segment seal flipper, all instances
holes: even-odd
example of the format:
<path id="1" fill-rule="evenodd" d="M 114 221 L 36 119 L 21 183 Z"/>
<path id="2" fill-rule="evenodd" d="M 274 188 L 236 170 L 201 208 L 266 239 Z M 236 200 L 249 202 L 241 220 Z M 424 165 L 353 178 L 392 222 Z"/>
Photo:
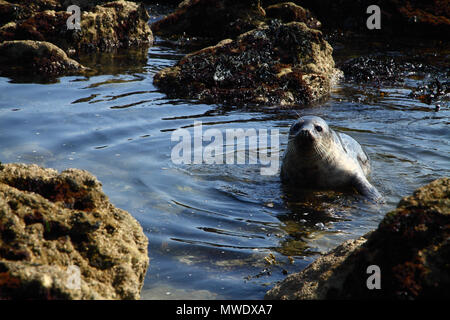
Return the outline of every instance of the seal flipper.
<path id="1" fill-rule="evenodd" d="M 358 192 L 364 196 L 376 202 L 381 202 L 383 198 L 382 196 L 376 188 L 371 184 L 369 182 L 366 178 L 367 177 L 360 176 L 356 176 L 353 180 L 353 185 Z"/>

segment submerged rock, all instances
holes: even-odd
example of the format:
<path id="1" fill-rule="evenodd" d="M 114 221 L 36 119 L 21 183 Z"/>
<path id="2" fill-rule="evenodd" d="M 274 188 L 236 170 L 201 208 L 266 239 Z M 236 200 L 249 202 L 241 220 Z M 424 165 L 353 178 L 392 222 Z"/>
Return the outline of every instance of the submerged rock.
<path id="1" fill-rule="evenodd" d="M 74 60 L 69 58 L 64 51 L 51 43 L 47 42 L 24 40 L 18 40 L 16 41 L 5 41 L 0 44 L 0 75 L 13 75 L 17 73 L 30 73 L 36 75 L 44 75 L 50 77 L 78 72 L 86 68 Z"/>
<path id="2" fill-rule="evenodd" d="M 325 96 L 329 93 L 333 77 L 338 74 L 338 70 L 334 68 L 334 61 L 332 57 L 332 48 L 324 39 L 320 31 L 308 28 L 304 23 L 293 22 L 286 24 L 273 23 L 269 26 L 265 26 L 240 35 L 236 40 L 226 39 L 215 45 L 187 55 L 180 60 L 175 66 L 161 70 L 154 78 L 154 84 L 171 96 L 195 98 L 208 103 L 243 104 L 248 103 L 289 105 L 309 103 Z"/>
<path id="3" fill-rule="evenodd" d="M 148 242 L 139 223 L 125 211 L 114 207 L 102 191 L 100 182 L 86 171 L 71 169 L 66 170 L 59 174 L 54 169 L 44 169 L 35 165 L 7 164 L 0 168 L 0 299 L 139 299 L 144 278 L 149 262 L 147 251 Z M 79 270 L 79 278 L 73 278 L 78 275 L 74 271 Z"/>
<path id="4" fill-rule="evenodd" d="M 403 198 L 396 209 L 386 215 L 376 230 L 356 240 L 348 241 L 318 259 L 300 273 L 292 274 L 266 294 L 266 299 L 434 299 L 450 296 L 450 232 L 450 178 L 441 178 L 415 191 L 412 196 Z M 367 268 L 373 264 L 380 268 L 381 289 L 368 289 L 366 281 L 371 274 L 367 272 Z"/>

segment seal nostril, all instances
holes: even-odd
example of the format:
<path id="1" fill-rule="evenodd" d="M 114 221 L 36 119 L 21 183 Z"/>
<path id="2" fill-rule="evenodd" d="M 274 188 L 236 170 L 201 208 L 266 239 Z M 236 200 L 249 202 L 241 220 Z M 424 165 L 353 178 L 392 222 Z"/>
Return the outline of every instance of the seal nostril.
<path id="1" fill-rule="evenodd" d="M 298 137 L 303 140 L 308 139 L 306 140 L 311 140 L 313 136 L 312 135 L 310 131 L 305 129 L 298 131 Z"/>

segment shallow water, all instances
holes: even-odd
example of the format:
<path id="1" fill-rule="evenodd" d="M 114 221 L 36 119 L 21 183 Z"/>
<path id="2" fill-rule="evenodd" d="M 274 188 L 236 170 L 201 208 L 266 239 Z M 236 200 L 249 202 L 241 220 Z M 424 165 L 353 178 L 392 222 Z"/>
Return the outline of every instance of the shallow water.
<path id="1" fill-rule="evenodd" d="M 141 224 L 149 240 L 150 267 L 147 273 L 142 294 L 142 299 L 261 299 L 269 288 L 289 273 L 301 270 L 321 252 L 327 251 L 345 240 L 355 238 L 375 228 L 386 212 L 394 207 L 401 197 L 409 194 L 416 188 L 442 176 L 450 176 L 450 111 L 448 105 L 442 105 L 440 111 L 408 96 L 412 88 L 434 76 L 446 76 L 441 64 L 449 59 L 448 53 L 438 52 L 426 62 L 435 63 L 443 73 L 406 76 L 404 85 L 373 87 L 342 81 L 333 91 L 328 101 L 311 107 L 288 110 L 249 107 L 245 109 L 202 104 L 192 101 L 169 99 L 152 85 L 152 77 L 161 68 L 172 65 L 183 55 L 183 51 L 160 40 L 148 50 L 79 57 L 82 63 L 98 71 L 89 77 L 64 77 L 52 84 L 20 83 L 0 77 L 0 161 L 33 163 L 62 170 L 71 167 L 89 170 L 102 181 L 104 190 L 113 204 L 130 212 Z M 286 147 L 288 128 L 297 115 L 315 114 L 326 119 L 333 128 L 350 134 L 365 147 L 372 160 L 373 171 L 371 181 L 385 195 L 386 203 L 381 205 L 372 204 L 350 195 L 319 193 L 303 201 L 283 189 L 278 176 L 261 176 L 260 165 L 177 165 L 171 161 L 171 152 L 176 143 L 171 141 L 171 133 L 178 128 L 185 127 L 192 131 L 194 121 L 202 121 L 204 129 L 279 129 L 281 153 Z M 362 49 L 346 45 L 335 50 L 336 61 L 343 61 L 360 53 Z M 409 54 L 405 51 L 395 51 L 396 55 Z"/>

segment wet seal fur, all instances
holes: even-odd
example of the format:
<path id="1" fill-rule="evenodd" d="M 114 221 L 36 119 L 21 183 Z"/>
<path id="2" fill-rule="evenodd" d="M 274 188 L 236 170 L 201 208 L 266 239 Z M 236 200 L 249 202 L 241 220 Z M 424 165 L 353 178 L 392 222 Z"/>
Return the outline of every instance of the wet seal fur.
<path id="1" fill-rule="evenodd" d="M 298 119 L 290 128 L 288 145 L 284 155 L 281 170 L 281 178 L 283 182 L 305 189 L 322 189 L 331 190 L 353 188 L 364 196 L 374 201 L 379 201 L 383 198 L 376 188 L 369 183 L 367 177 L 371 170 L 369 157 L 358 142 L 349 136 L 332 130 L 322 118 L 314 116 L 305 116 Z"/>

